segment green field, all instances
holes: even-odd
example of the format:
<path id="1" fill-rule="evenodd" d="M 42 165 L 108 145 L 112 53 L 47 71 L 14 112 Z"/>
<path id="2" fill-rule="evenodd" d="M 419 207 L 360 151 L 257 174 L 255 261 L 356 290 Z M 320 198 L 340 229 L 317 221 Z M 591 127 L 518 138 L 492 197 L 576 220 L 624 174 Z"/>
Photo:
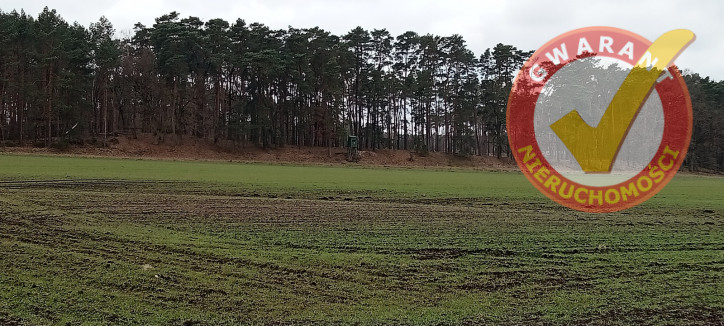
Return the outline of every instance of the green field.
<path id="1" fill-rule="evenodd" d="M 565 210 L 538 193 L 520 173 L 461 170 L 274 165 L 215 162 L 191 162 L 14 155 L 0 156 L 0 325 L 86 324 L 193 325 L 281 324 L 524 325 L 721 325 L 724 321 L 724 178 L 679 174 L 661 193 L 639 207 L 617 213 L 596 215 Z"/>

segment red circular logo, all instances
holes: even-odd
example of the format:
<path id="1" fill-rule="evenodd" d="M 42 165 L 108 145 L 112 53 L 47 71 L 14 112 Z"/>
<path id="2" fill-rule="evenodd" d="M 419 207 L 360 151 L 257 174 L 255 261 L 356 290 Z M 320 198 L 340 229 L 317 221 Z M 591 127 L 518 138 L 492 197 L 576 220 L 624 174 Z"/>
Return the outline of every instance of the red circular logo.
<path id="1" fill-rule="evenodd" d="M 670 31 L 653 42 L 631 32 L 611 27 L 591 27 L 572 31 L 556 37 L 537 50 L 519 72 L 509 97 L 507 112 L 507 127 L 511 149 L 518 165 L 529 181 L 546 196 L 566 207 L 587 212 L 612 212 L 632 207 L 645 201 L 661 190 L 677 172 L 685 158 L 691 137 L 692 123 L 691 101 L 684 80 L 672 62 L 694 38 L 693 33 L 683 30 Z"/>

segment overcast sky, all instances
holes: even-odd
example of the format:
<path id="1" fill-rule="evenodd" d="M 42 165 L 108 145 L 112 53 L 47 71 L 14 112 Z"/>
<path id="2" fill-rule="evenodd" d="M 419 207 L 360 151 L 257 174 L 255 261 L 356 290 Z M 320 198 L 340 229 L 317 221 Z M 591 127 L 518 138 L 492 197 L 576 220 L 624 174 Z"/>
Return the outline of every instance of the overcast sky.
<path id="1" fill-rule="evenodd" d="M 498 43 L 511 44 L 523 50 L 534 50 L 556 36 L 572 29 L 590 26 L 611 26 L 626 29 L 639 34 L 652 41 L 666 31 L 678 28 L 691 29 L 698 38 L 675 62 L 681 67 L 718 80 L 724 79 L 724 40 L 722 36 L 724 29 L 724 0 L 597 1 L 589 0 L 559 1 L 411 0 L 176 0 L 117 0 L 73 1 L 3 0 L 0 9 L 7 11 L 23 9 L 36 17 L 45 5 L 55 10 L 70 23 L 77 21 L 86 26 L 103 15 L 109 18 L 119 33 L 129 32 L 137 21 L 151 27 L 155 18 L 172 11 L 179 11 L 182 17 L 196 16 L 204 20 L 222 18 L 232 22 L 241 17 L 248 23 L 259 22 L 276 29 L 291 26 L 301 28 L 318 26 L 337 35 L 342 35 L 358 25 L 366 29 L 386 28 L 395 36 L 409 30 L 422 34 L 430 33 L 443 36 L 459 34 L 465 38 L 470 49 L 478 54 Z"/>

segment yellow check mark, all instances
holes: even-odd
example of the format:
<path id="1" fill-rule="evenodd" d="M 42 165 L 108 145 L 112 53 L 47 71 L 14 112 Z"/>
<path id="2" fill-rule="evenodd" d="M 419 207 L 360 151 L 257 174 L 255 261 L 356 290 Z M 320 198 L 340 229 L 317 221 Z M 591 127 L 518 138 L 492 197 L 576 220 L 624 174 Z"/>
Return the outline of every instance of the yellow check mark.
<path id="1" fill-rule="evenodd" d="M 597 126 L 593 127 L 587 124 L 575 109 L 556 122 L 551 125 L 552 130 L 557 134 L 576 159 L 584 172 L 589 173 L 609 173 L 622 144 L 632 123 L 654 87 L 659 76 L 689 44 L 694 41 L 695 35 L 690 30 L 676 29 L 664 34 L 651 44 L 646 53 L 638 62 L 627 76 L 612 100 Z"/>

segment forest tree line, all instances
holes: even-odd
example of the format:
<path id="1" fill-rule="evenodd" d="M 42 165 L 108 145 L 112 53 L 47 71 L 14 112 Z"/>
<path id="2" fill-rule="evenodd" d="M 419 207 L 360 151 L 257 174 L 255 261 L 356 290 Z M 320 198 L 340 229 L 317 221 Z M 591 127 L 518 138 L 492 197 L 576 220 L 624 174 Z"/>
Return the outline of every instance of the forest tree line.
<path id="1" fill-rule="evenodd" d="M 502 43 L 477 55 L 470 50 L 461 35 L 441 36 L 408 32 L 395 36 L 384 29 L 367 30 L 359 26 L 341 37 L 319 28 L 273 30 L 260 23 L 247 24 L 242 18 L 230 23 L 221 19 L 201 20 L 196 17 L 182 18 L 176 11 L 156 18 L 154 26 L 135 25 L 132 34 L 119 39 L 112 24 L 104 17 L 87 27 L 67 23 L 55 10 L 44 9 L 37 18 L 18 11 L 0 12 L 0 137 L 3 145 L 53 146 L 66 143 L 103 142 L 121 133 L 132 137 L 140 133 L 152 133 L 159 142 L 174 142 L 188 136 L 239 146 L 281 147 L 288 146 L 343 146 L 348 135 L 358 136 L 361 149 L 398 149 L 448 152 L 463 155 L 509 155 L 505 124 L 506 104 L 514 77 L 530 53 Z M 724 82 L 689 74 L 684 77 L 691 93 L 694 110 L 694 133 L 686 166 L 693 170 L 724 170 Z"/>

